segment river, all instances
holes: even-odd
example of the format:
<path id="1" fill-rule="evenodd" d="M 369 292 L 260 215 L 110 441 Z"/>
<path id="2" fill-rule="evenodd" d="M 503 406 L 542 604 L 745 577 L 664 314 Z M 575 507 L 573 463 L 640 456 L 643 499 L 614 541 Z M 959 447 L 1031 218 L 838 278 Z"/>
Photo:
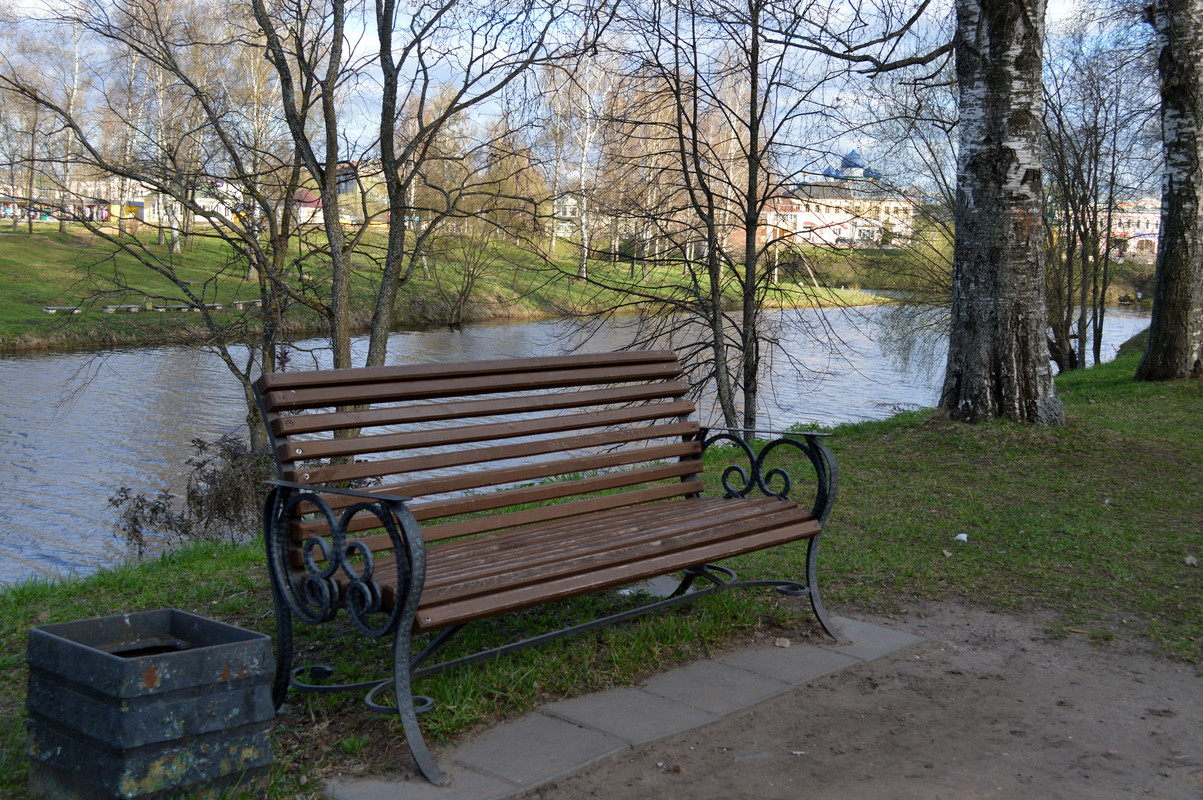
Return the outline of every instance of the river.
<path id="1" fill-rule="evenodd" d="M 108 498 L 124 485 L 145 493 L 180 485 L 193 438 L 211 439 L 242 429 L 245 414 L 240 390 L 217 357 L 184 347 L 161 347 L 0 358 L 0 448 L 0 484 L 6 492 L 0 507 L 0 582 L 10 582 L 34 574 L 86 573 L 126 557 L 125 545 L 116 538 Z M 841 311 L 788 310 L 769 315 L 779 331 L 783 351 L 768 366 L 759 418 L 763 427 L 782 428 L 802 421 L 826 425 L 885 417 L 901 409 L 931 406 L 935 400 L 946 350 L 938 344 L 903 364 L 894 354 L 881 323 L 886 309 L 873 306 Z M 582 334 L 560 321 L 483 323 L 452 332 L 444 328 L 394 333 L 389 344 L 390 363 L 437 362 L 556 353 L 577 342 Z M 1102 351 L 1105 359 L 1113 358 L 1118 345 L 1149 324 L 1147 312 L 1109 310 Z M 587 351 L 618 349 L 628 336 L 619 323 L 599 331 L 582 346 Z M 292 370 L 325 365 L 325 353 L 293 355 Z"/>

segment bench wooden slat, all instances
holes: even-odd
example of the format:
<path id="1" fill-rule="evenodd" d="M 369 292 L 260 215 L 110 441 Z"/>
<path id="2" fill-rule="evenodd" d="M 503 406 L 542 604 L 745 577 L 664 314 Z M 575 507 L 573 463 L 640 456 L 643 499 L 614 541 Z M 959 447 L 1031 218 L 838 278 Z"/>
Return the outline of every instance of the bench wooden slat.
<path id="1" fill-rule="evenodd" d="M 806 522 L 805 516 L 795 508 L 786 507 L 774 513 L 763 513 L 725 524 L 677 526 L 653 534 L 638 528 L 627 536 L 589 539 L 565 543 L 556 553 L 537 557 L 516 557 L 498 564 L 486 560 L 470 579 L 443 581 L 438 574 L 439 560 L 432 559 L 428 567 L 431 576 L 423 592 L 423 605 L 432 606 L 461 601 L 479 595 L 491 595 L 523 585 L 543 583 L 573 574 L 593 572 L 611 566 L 696 547 L 740 538 L 761 532 Z"/>
<path id="2" fill-rule="evenodd" d="M 734 504 L 723 503 L 721 512 L 707 502 L 715 498 L 706 498 L 697 503 L 676 498 L 667 501 L 611 510 L 606 512 L 547 521 L 534 525 L 493 532 L 488 537 L 470 537 L 439 541 L 430 550 L 444 563 L 452 559 L 466 561 L 497 547 L 509 550 L 522 547 L 547 550 L 553 548 L 564 536 L 580 532 L 589 533 L 613 528 L 620 535 L 632 525 L 653 525 L 663 521 L 694 520 L 700 523 L 719 514 L 740 516 L 761 511 L 755 506 L 775 500 L 762 498 Z M 388 538 L 382 537 L 361 539 L 371 550 L 379 552 L 388 548 Z M 377 565 L 391 563 L 392 555 L 377 556 Z M 294 552 L 291 563 L 296 566 L 303 564 L 299 552 Z M 321 561 L 320 554 L 314 553 L 315 560 Z"/>
<path id="3" fill-rule="evenodd" d="M 433 630 L 571 597 L 654 577 L 671 571 L 692 567 L 815 535 L 821 531 L 818 520 L 805 520 L 793 525 L 769 529 L 733 540 L 725 540 L 574 574 L 548 581 L 539 582 L 437 606 L 420 607 L 415 626 L 420 630 Z"/>
<path id="4" fill-rule="evenodd" d="M 696 435 L 701 429 L 695 420 L 623 430 L 607 431 L 590 434 L 525 441 L 514 444 L 476 448 L 464 448 L 448 453 L 438 453 L 401 459 L 387 459 L 360 461 L 355 463 L 302 469 L 284 469 L 285 480 L 313 484 L 333 484 L 345 481 L 372 479 L 411 472 L 421 469 L 433 469 L 511 459 L 520 459 L 560 452 L 613 446 L 647 440 L 677 438 Z"/>
<path id="5" fill-rule="evenodd" d="M 495 547 L 508 552 L 520 548 L 535 550 L 553 550 L 565 536 L 590 535 L 599 530 L 612 531 L 617 537 L 645 525 L 652 527 L 664 524 L 691 523 L 700 525 L 715 519 L 734 519 L 763 512 L 764 507 L 780 502 L 773 498 L 758 498 L 732 503 L 723 500 L 715 503 L 715 498 L 690 498 L 687 503 L 678 497 L 664 501 L 630 507 L 616 507 L 603 514 L 598 513 L 554 519 L 531 525 L 492 532 L 488 537 L 457 538 L 440 540 L 431 551 L 438 551 L 440 560 L 459 559 L 465 561 L 477 557 Z M 389 539 L 384 535 L 358 538 L 370 549 L 378 553 L 389 550 Z M 303 564 L 300 553 L 297 549 L 292 555 L 290 563 L 297 568 Z M 379 563 L 388 563 L 392 556 L 377 556 Z M 314 553 L 315 562 L 323 560 L 318 553 Z"/>
<path id="6" fill-rule="evenodd" d="M 693 410 L 692 402 L 679 401 L 647 404 L 633 407 L 552 416 L 545 418 L 526 419 L 397 433 L 366 435 L 350 438 L 340 438 L 289 442 L 279 446 L 281 461 L 345 457 L 429 447 L 441 447 L 485 441 L 540 435 L 685 416 Z"/>
<path id="7" fill-rule="evenodd" d="M 423 522 L 536 502 L 541 502 L 693 475 L 701 471 L 701 463 L 697 461 L 684 461 L 655 467 L 611 473 L 573 481 L 559 481 L 441 501 L 413 502 L 409 507 L 418 521 Z M 452 535 L 468 535 L 468 533 L 448 534 L 452 530 L 461 527 L 473 533 L 496 530 L 589 512 L 593 503 L 602 498 L 612 504 L 612 496 L 558 504 L 501 514 L 497 514 L 424 529 L 423 538 L 429 542 Z M 654 500 L 698 492 L 700 487 L 691 482 L 644 490 Z M 296 524 L 294 536 L 303 539 L 322 532 L 327 527 L 324 518 Z M 347 528 L 349 533 L 378 528 L 379 524 L 373 515 L 362 514 L 353 519 Z M 629 505 L 647 500 L 634 500 L 620 505 Z M 625 492 L 620 498 L 640 492 Z M 620 506 L 611 504 L 604 506 L 611 508 Z"/>
<path id="8" fill-rule="evenodd" d="M 700 442 L 676 442 L 637 451 L 624 450 L 599 455 L 539 462 L 529 465 L 474 471 L 444 477 L 404 482 L 391 487 L 390 493 L 416 498 L 547 478 L 577 472 L 584 472 L 644 462 L 696 456 L 700 454 Z"/>
<path id="9" fill-rule="evenodd" d="M 680 381 L 667 381 L 649 384 L 639 384 L 600 389 L 568 391 L 544 395 L 528 395 L 432 403 L 414 406 L 389 406 L 373 409 L 286 416 L 272 415 L 269 422 L 275 435 L 281 437 L 329 431 L 381 426 L 432 422 L 506 414 L 516 411 L 534 412 L 665 399 L 679 399 L 688 392 L 688 387 Z"/>
<path id="10" fill-rule="evenodd" d="M 295 372 L 280 372 L 264 374 L 258 381 L 263 392 L 318 386 L 387 381 L 419 380 L 434 377 L 458 377 L 523 372 L 554 371 L 584 366 L 604 366 L 625 368 L 629 365 L 651 363 L 677 363 L 676 354 L 670 351 L 627 351 L 621 352 L 586 353 L 561 356 L 542 356 L 508 359 L 496 359 L 449 363 L 426 363 L 364 368 L 315 370 Z"/>
<path id="11" fill-rule="evenodd" d="M 759 498 L 732 503 L 714 498 L 688 498 L 613 510 L 607 513 L 547 522 L 539 525 L 497 532 L 485 541 L 479 537 L 442 542 L 431 549 L 445 562 L 452 559 L 466 560 L 495 549 L 507 552 L 525 547 L 546 548 L 566 535 L 580 534 L 587 536 L 599 531 L 611 531 L 616 536 L 624 535 L 634 529 L 646 525 L 650 527 L 678 521 L 700 524 L 709 519 L 724 515 L 731 518 L 761 512 L 766 505 L 780 502 L 772 498 Z"/>
<path id="12" fill-rule="evenodd" d="M 460 397 L 495 393 L 566 388 L 587 385 L 628 383 L 679 378 L 682 370 L 674 363 L 635 364 L 618 372 L 609 367 L 579 368 L 528 373 L 490 373 L 465 377 L 434 378 L 406 383 L 387 381 L 376 383 L 353 383 L 271 392 L 265 399 L 265 407 L 269 412 L 373 403 L 425 400 L 451 396 Z"/>
<path id="13" fill-rule="evenodd" d="M 621 450 L 601 455 L 537 462 L 533 464 L 456 473 L 448 476 L 395 483 L 371 488 L 372 492 L 387 495 L 414 497 L 465 490 L 597 469 L 628 464 L 674 458 L 690 458 L 700 455 L 701 443 L 693 440 L 643 448 L 636 452 Z M 338 511 L 359 502 L 359 498 L 328 494 L 325 499 L 332 509 Z M 414 472 L 427 465 L 427 459 L 420 457 L 414 459 Z M 489 463 L 457 452 L 468 463 Z M 300 513 L 314 513 L 317 509 L 307 504 L 302 504 Z"/>
<path id="14" fill-rule="evenodd" d="M 590 498 L 578 501 L 546 505 L 536 508 L 437 525 L 423 526 L 423 540 L 428 543 L 556 520 L 567 519 L 591 513 L 683 497 L 697 492 L 698 488 L 691 481 Z M 300 543 L 307 535 L 324 533 L 325 527 L 322 523 L 303 523 L 292 528 L 293 539 Z M 372 551 L 390 550 L 391 544 L 386 534 L 365 536 L 360 539 Z M 348 526 L 348 533 L 358 533 L 379 527 L 366 517 L 362 516 L 353 520 Z M 420 523 L 429 521 L 418 508 L 413 513 Z M 297 567 L 301 563 L 298 554 L 291 563 Z"/>
<path id="15" fill-rule="evenodd" d="M 545 505 L 536 508 L 462 521 L 424 527 L 423 535 L 426 542 L 436 542 L 451 538 L 528 525 L 559 519 L 565 519 L 591 513 L 681 497 L 698 493 L 698 486 L 692 481 L 630 491 L 571 502 Z"/>
<path id="16" fill-rule="evenodd" d="M 610 550 L 618 545 L 629 546 L 703 530 L 713 531 L 723 526 L 748 526 L 770 514 L 786 513 L 792 521 L 810 516 L 792 504 L 774 500 L 768 503 L 748 502 L 699 503 L 679 501 L 660 505 L 679 507 L 670 513 L 647 513 L 643 507 L 599 515 L 599 519 L 574 520 L 569 525 L 561 522 L 538 528 L 504 532 L 512 535 L 498 541 L 491 537 L 463 540 L 432 548 L 430 560 L 438 566 L 426 576 L 426 590 L 458 591 L 475 579 L 506 574 L 523 567 L 537 567 Z"/>
<path id="17" fill-rule="evenodd" d="M 554 519 L 533 525 L 492 532 L 488 537 L 459 538 L 439 541 L 432 550 L 442 560 L 457 559 L 465 563 L 495 548 L 507 552 L 522 548 L 530 550 L 554 550 L 561 540 L 568 536 L 587 536 L 602 530 L 621 536 L 643 526 L 653 527 L 665 524 L 687 523 L 701 525 L 709 521 L 721 519 L 729 520 L 763 512 L 765 507 L 780 502 L 774 498 L 758 498 L 731 503 L 713 498 L 690 498 L 689 503 L 676 498 L 667 501 L 609 510 L 605 513 Z M 387 536 L 360 538 L 373 551 L 387 550 L 389 543 Z M 303 563 L 299 551 L 293 553 L 291 564 L 298 567 Z M 379 563 L 385 563 L 391 556 L 378 557 Z M 323 561 L 319 554 L 314 553 L 315 561 Z"/>
<path id="18" fill-rule="evenodd" d="M 674 571 L 671 567 L 630 579 L 627 575 L 630 568 L 669 556 L 673 553 L 689 553 L 683 566 L 692 566 L 765 547 L 766 535 L 774 543 L 800 540 L 819 533 L 819 522 L 794 504 L 772 498 L 715 501 L 712 497 L 698 502 L 659 504 L 662 511 L 674 506 L 695 505 L 713 512 L 709 517 L 674 524 L 670 515 L 648 527 L 640 509 L 625 509 L 617 515 L 607 512 L 580 520 L 590 534 L 567 542 L 553 552 L 541 540 L 548 534 L 559 537 L 564 533 L 560 525 L 505 532 L 511 544 L 524 545 L 498 555 L 493 536 L 464 540 L 431 548 L 420 611 L 433 623 L 437 618 L 426 611 L 454 606 L 471 608 L 474 600 L 484 602 L 504 594 L 520 594 L 533 605 L 559 598 L 565 581 L 593 580 L 593 576 L 609 574 L 613 586 Z M 386 603 L 392 602 L 392 557 L 382 557 L 376 561 L 377 577 L 381 582 Z M 466 621 L 461 619 L 443 619 L 436 625 L 423 625 L 426 630 Z M 553 586 L 550 596 L 539 600 L 534 593 L 541 586 Z M 538 557 L 530 558 L 523 540 L 529 536 Z M 609 521 L 624 522 L 617 533 L 608 535 Z"/>
<path id="19" fill-rule="evenodd" d="M 436 501 L 414 501 L 410 507 L 419 518 L 429 519 L 472 514 L 531 503 L 536 503 L 601 492 L 695 475 L 701 472 L 702 466 L 699 461 L 679 461 L 655 466 L 611 472 L 584 478 L 554 481 L 518 488 L 504 489 L 482 494 Z"/>

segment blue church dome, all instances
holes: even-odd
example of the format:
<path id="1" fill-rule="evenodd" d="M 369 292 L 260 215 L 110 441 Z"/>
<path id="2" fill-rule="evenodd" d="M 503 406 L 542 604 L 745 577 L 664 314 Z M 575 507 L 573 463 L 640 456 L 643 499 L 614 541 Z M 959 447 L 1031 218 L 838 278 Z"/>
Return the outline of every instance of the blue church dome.
<path id="1" fill-rule="evenodd" d="M 854 149 L 842 158 L 840 166 L 841 170 L 850 169 L 862 169 L 867 166 L 862 156 Z"/>

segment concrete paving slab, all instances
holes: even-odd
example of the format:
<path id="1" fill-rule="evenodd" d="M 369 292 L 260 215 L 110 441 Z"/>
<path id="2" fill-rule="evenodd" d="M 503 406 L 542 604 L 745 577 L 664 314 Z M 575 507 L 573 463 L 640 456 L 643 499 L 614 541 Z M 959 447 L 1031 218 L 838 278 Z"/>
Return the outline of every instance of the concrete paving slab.
<path id="1" fill-rule="evenodd" d="M 921 642 L 921 638 L 910 634 L 847 618 L 837 617 L 835 623 L 843 627 L 843 637 L 838 643 L 832 642 L 820 646 L 864 661 L 873 660 L 899 649 Z"/>
<path id="2" fill-rule="evenodd" d="M 567 775 L 619 751 L 629 750 L 629 745 L 617 739 L 544 714 L 536 713 L 492 729 L 458 746 L 454 752 L 454 761 L 470 769 L 527 787 Z"/>
<path id="3" fill-rule="evenodd" d="M 717 660 L 725 664 L 779 680 L 794 685 L 801 685 L 822 676 L 862 661 L 848 654 L 809 644 L 781 648 L 774 646 L 735 651 L 721 656 Z"/>
<path id="4" fill-rule="evenodd" d="M 381 778 L 336 778 L 327 782 L 326 791 L 331 800 L 396 800 L 401 797 L 410 800 L 498 800 L 511 796 L 524 789 L 515 784 L 496 777 L 483 775 L 460 766 L 444 764 L 445 770 L 452 778 L 452 784 L 447 787 L 437 787 L 420 778 L 412 780 L 389 780 Z"/>
<path id="5" fill-rule="evenodd" d="M 696 662 L 652 678 L 643 689 L 647 692 L 718 715 L 726 715 L 779 695 L 792 688 L 792 684 L 715 661 Z"/>
<path id="6" fill-rule="evenodd" d="M 614 690 L 551 704 L 522 718 L 435 753 L 436 761 L 454 777 L 452 787 L 438 788 L 421 781 L 393 781 L 364 778 L 337 778 L 328 784 L 329 795 L 336 800 L 391 800 L 398 797 L 435 800 L 502 800 L 577 771 L 633 746 L 682 732 L 760 703 L 830 672 L 922 642 L 921 638 L 845 618 L 836 618 L 845 635 L 840 644 L 830 642 L 733 652 L 711 661 L 696 662 L 654 677 L 643 688 Z"/>
<path id="7" fill-rule="evenodd" d="M 632 745 L 639 745 L 701 726 L 721 719 L 718 715 L 641 690 L 624 688 L 602 692 L 541 706 L 543 712 L 614 737 Z"/>

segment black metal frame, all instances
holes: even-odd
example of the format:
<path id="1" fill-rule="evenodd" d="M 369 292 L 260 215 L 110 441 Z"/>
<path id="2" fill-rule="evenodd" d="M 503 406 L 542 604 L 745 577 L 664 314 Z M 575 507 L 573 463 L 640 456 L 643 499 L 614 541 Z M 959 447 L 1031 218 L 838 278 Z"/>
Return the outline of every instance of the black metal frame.
<path id="1" fill-rule="evenodd" d="M 350 489 L 315 487 L 281 481 L 270 481 L 271 489 L 264 505 L 264 538 L 277 621 L 277 663 L 272 697 L 278 709 L 283 703 L 290 685 L 302 691 L 333 692 L 367 690 L 365 701 L 372 711 L 398 714 L 411 752 L 424 776 L 434 785 L 447 786 L 451 780 L 439 769 L 424 740 L 416 715 L 430 707 L 430 701 L 414 703 L 410 663 L 413 624 L 425 579 L 425 548 L 419 525 L 405 503 L 409 498 L 368 493 Z M 393 678 L 354 684 L 320 685 L 299 680 L 302 673 L 319 680 L 333 671 L 323 666 L 292 668 L 292 616 L 312 625 L 331 620 L 340 608 L 346 611 L 357 630 L 372 638 L 393 634 Z M 369 548 L 359 541 L 347 541 L 347 525 L 356 515 L 366 512 L 375 516 L 389 536 L 395 557 L 397 602 L 388 610 L 381 608 L 381 590 L 375 578 L 375 561 Z M 303 577 L 288 565 L 289 522 L 301 504 L 311 504 L 327 521 L 331 535 L 309 537 L 302 546 L 305 570 Z M 350 496 L 360 500 L 337 516 L 320 494 Z M 390 709 L 375 702 L 378 693 L 392 685 L 398 705 Z M 341 571 L 349 580 L 346 591 L 340 591 L 334 577 Z M 374 625 L 369 617 L 385 613 L 384 622 Z M 314 550 L 320 550 L 324 566 L 314 559 Z"/>
<path id="2" fill-rule="evenodd" d="M 757 488 L 765 495 L 787 500 L 794 487 L 793 479 L 782 468 L 774 467 L 766 470 L 768 459 L 780 448 L 793 448 L 805 454 L 816 473 L 816 491 L 810 510 L 823 527 L 834 504 L 838 488 L 838 465 L 832 453 L 820 440 L 829 434 L 814 432 L 782 432 L 724 428 L 712 435 L 704 428 L 702 432 L 703 451 L 719 442 L 726 442 L 740 450 L 749 460 L 748 471 L 739 465 L 728 466 L 721 476 L 726 497 L 745 497 Z M 838 640 L 841 632 L 828 615 L 822 603 L 817 581 L 817 560 L 820 532 L 807 540 L 806 585 L 785 581 L 744 582 L 741 586 L 776 586 L 780 593 L 792 596 L 808 596 L 817 619 L 826 633 Z M 756 454 L 746 438 L 748 434 L 761 434 L 779 437 L 768 442 Z M 781 487 L 775 491 L 772 484 L 781 481 Z M 740 483 L 733 485 L 731 481 L 738 475 Z"/>
<path id="3" fill-rule="evenodd" d="M 365 702 L 371 711 L 398 715 L 416 763 L 429 782 L 442 786 L 451 782 L 435 762 L 422 736 L 416 715 L 433 707 L 430 699 L 412 695 L 413 680 L 651 613 L 730 588 L 773 587 L 787 596 L 808 596 L 819 623 L 828 634 L 838 639 L 838 632 L 823 607 L 817 587 L 817 534 L 808 540 L 806 584 L 788 580 L 739 581 L 733 570 L 709 564 L 683 570 L 683 580 L 671 595 L 654 602 L 566 628 L 428 666 L 422 664 L 451 640 L 463 626 L 448 627 L 415 657 L 411 654 L 413 625 L 424 583 L 426 554 L 420 526 L 406 505 L 409 498 L 272 480 L 264 511 L 265 546 L 276 612 L 278 653 L 273 695 L 277 708 L 283 704 L 289 687 L 308 692 L 366 691 Z M 787 498 L 795 484 L 781 468 L 766 469 L 766 461 L 777 449 L 790 446 L 806 455 L 816 472 L 816 491 L 811 510 L 820 523 L 825 522 L 835 498 L 839 475 L 835 461 L 816 433 L 785 434 L 755 452 L 742 435 L 761 432 L 724 429 L 716 434 L 701 431 L 702 450 L 721 442 L 730 443 L 749 458 L 749 469 L 733 465 L 723 471 L 722 482 L 727 497 L 745 497 L 756 489 L 768 496 Z M 320 684 L 333 670 L 320 664 L 293 668 L 293 616 L 311 625 L 331 620 L 340 608 L 346 611 L 354 627 L 373 639 L 393 634 L 393 677 L 351 684 Z M 397 598 L 392 608 L 383 608 L 372 552 L 361 542 L 347 539 L 347 526 L 354 517 L 365 512 L 376 517 L 389 536 L 395 557 Z M 329 526 L 329 535 L 310 537 L 302 546 L 304 573 L 289 565 L 290 522 L 303 513 L 323 516 Z M 358 501 L 337 515 L 321 495 L 353 497 Z M 395 691 L 397 706 L 381 706 L 376 697 L 390 687 Z M 340 591 L 335 579 L 340 571 L 347 581 L 346 591 Z M 699 578 L 710 585 L 695 589 Z"/>

